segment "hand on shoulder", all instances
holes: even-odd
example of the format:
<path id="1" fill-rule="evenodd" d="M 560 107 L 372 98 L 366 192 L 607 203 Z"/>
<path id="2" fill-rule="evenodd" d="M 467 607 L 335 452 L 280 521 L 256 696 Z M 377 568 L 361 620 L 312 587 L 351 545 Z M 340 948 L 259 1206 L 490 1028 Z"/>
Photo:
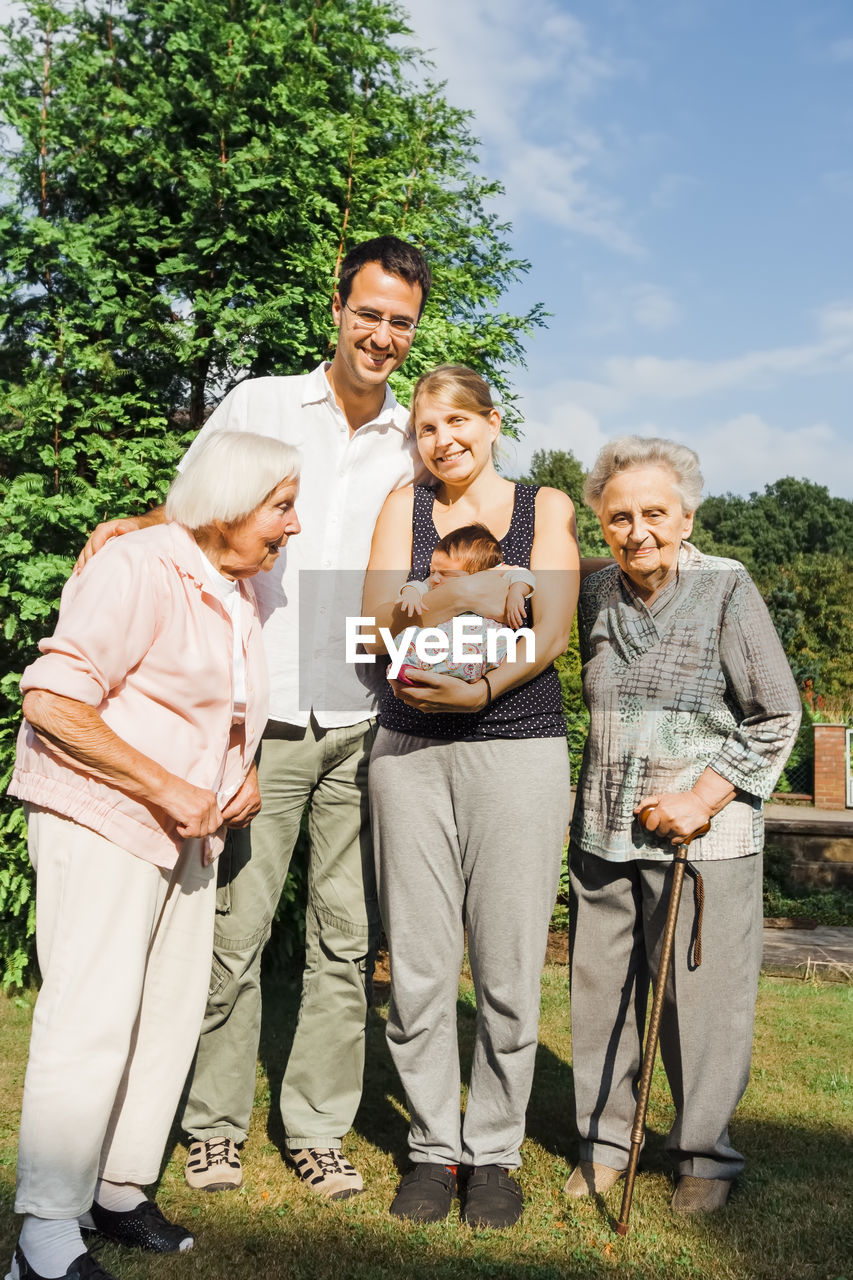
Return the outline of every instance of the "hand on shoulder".
<path id="1" fill-rule="evenodd" d="M 164 506 L 159 506 L 140 516 L 114 519 L 100 523 L 96 526 L 79 555 L 74 567 L 74 572 L 79 572 L 92 557 L 103 548 L 110 539 L 154 525 L 166 522 Z"/>
<path id="2" fill-rule="evenodd" d="M 111 538 L 135 531 L 143 527 L 138 518 L 131 517 L 111 520 L 98 524 L 88 539 L 80 553 L 74 567 L 75 572 L 79 572 L 90 559 L 102 549 Z"/>

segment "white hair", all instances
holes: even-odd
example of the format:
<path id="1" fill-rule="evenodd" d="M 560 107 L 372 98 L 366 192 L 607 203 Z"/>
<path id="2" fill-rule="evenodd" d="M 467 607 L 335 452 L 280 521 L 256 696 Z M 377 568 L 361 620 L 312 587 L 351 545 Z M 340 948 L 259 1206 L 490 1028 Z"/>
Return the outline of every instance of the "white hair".
<path id="1" fill-rule="evenodd" d="M 609 443 L 602 449 L 585 481 L 583 492 L 584 502 L 600 515 L 603 492 L 610 479 L 617 473 L 646 466 L 660 466 L 670 471 L 684 514 L 689 515 L 695 512 L 702 500 L 703 479 L 697 454 L 687 446 L 661 438 L 632 436 L 621 437 Z"/>
<path id="2" fill-rule="evenodd" d="M 193 532 L 217 522 L 233 525 L 248 516 L 283 480 L 298 478 L 300 468 L 300 453 L 295 447 L 268 436 L 250 432 L 222 430 L 215 432 L 197 448 L 190 451 L 185 465 L 171 484 L 166 498 L 165 513 L 167 520 L 176 521 Z"/>

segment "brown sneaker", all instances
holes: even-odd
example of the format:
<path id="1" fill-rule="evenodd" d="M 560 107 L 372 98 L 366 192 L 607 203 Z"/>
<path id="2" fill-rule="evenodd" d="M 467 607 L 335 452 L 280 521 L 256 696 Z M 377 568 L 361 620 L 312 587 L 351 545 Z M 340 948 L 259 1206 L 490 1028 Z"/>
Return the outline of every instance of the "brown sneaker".
<path id="1" fill-rule="evenodd" d="M 572 1199 L 578 1199 L 597 1194 L 605 1194 L 624 1174 L 624 1170 L 619 1170 L 589 1161 L 581 1161 L 572 1172 L 563 1189 L 565 1195 Z"/>
<path id="2" fill-rule="evenodd" d="M 673 1212 L 681 1214 L 704 1213 L 716 1212 L 725 1207 L 731 1190 L 732 1181 L 724 1179 L 702 1178 L 684 1175 L 680 1178 L 672 1198 L 671 1205 Z"/>
<path id="3" fill-rule="evenodd" d="M 194 1140 L 190 1142 L 185 1170 L 185 1180 L 191 1188 L 213 1192 L 239 1188 L 242 1183 L 242 1169 L 237 1144 L 227 1137 L 215 1137 L 205 1140 Z"/>
<path id="4" fill-rule="evenodd" d="M 330 1200 L 341 1200 L 363 1192 L 364 1188 L 362 1177 L 357 1171 L 342 1155 L 340 1149 L 287 1149 L 286 1157 L 299 1177 L 311 1190 Z"/>

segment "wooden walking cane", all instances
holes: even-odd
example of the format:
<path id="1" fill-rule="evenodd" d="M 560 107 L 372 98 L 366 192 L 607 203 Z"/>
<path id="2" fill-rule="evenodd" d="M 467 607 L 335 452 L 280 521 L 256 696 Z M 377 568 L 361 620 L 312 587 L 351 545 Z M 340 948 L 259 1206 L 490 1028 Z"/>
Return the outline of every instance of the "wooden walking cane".
<path id="1" fill-rule="evenodd" d="M 676 847 L 671 888 L 652 1007 L 638 1088 L 638 1094 L 631 1136 L 631 1145 L 619 1218 L 615 1230 L 622 1236 L 627 1236 L 634 1184 L 639 1156 L 643 1140 L 653 1068 L 658 1044 L 665 989 L 671 963 L 676 925 L 687 859 L 687 850 L 692 840 L 710 831 L 710 822 L 706 822 Z M 638 815 L 640 823 L 645 827 L 645 819 L 656 806 L 652 805 L 643 808 Z"/>

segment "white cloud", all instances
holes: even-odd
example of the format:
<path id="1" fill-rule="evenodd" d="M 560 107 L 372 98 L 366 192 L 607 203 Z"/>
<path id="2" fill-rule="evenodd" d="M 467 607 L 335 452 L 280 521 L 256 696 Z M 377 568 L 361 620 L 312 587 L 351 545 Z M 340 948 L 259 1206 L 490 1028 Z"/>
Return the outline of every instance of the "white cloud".
<path id="1" fill-rule="evenodd" d="M 546 388 L 543 395 L 535 394 L 522 397 L 520 408 L 525 415 L 524 438 L 515 444 L 507 442 L 501 468 L 508 474 L 520 475 L 527 472 L 533 452 L 537 450 L 570 451 L 588 468 L 608 438 L 596 414 L 583 405 L 552 394 L 554 388 Z"/>
<path id="2" fill-rule="evenodd" d="M 551 226 L 599 241 L 621 255 L 640 256 L 643 251 L 619 201 L 607 192 L 597 170 L 612 145 L 583 118 L 583 107 L 610 82 L 634 69 L 591 43 L 586 26 L 554 0 L 527 0 L 521 22 L 517 0 L 407 0 L 407 7 L 418 42 L 428 51 L 453 103 L 475 112 L 474 132 L 483 142 L 487 167 L 504 185 L 509 218 L 536 216 Z"/>
<path id="3" fill-rule="evenodd" d="M 690 443 L 699 452 L 706 483 L 706 493 L 762 491 L 765 485 L 785 476 L 808 479 L 825 485 L 835 494 L 853 494 L 853 452 L 828 424 L 818 422 L 791 429 L 775 427 L 756 414 L 746 413 L 703 429 Z"/>
<path id="4" fill-rule="evenodd" d="M 504 469 L 508 474 L 525 475 L 535 450 L 568 450 L 588 469 L 605 443 L 629 430 L 641 436 L 658 435 L 681 441 L 697 451 L 705 480 L 705 495 L 731 492 L 747 494 L 786 476 L 809 479 L 826 486 L 835 495 L 853 495 L 853 453 L 838 432 L 823 421 L 792 428 L 777 427 L 756 413 L 743 413 L 702 423 L 689 432 L 665 427 L 648 418 L 626 427 L 623 421 L 610 427 L 586 405 L 565 398 L 566 383 L 559 383 L 523 398 L 521 408 L 527 410 L 523 440 L 509 447 Z"/>
<path id="5" fill-rule="evenodd" d="M 826 305 L 817 312 L 817 319 L 819 328 L 822 333 L 830 337 L 839 335 L 853 338 L 853 301 L 839 301 Z"/>
<path id="6" fill-rule="evenodd" d="M 853 38 L 841 38 L 831 43 L 828 50 L 830 61 L 844 63 L 853 61 Z"/>
<path id="7" fill-rule="evenodd" d="M 684 195 L 700 186 L 699 180 L 694 176 L 682 173 L 669 173 L 663 175 L 654 186 L 649 197 L 649 201 L 652 207 L 658 210 L 669 210 L 678 206 L 682 201 Z"/>
<path id="8" fill-rule="evenodd" d="M 518 444 L 516 474 L 523 474 L 534 450 L 570 449 L 588 468 L 605 441 L 626 433 L 654 434 L 683 441 L 699 453 L 706 479 L 706 492 L 748 493 L 789 474 L 826 485 L 832 493 L 853 496 L 853 457 L 845 419 L 836 424 L 813 414 L 791 423 L 793 398 L 785 404 L 786 425 L 774 421 L 774 411 L 747 411 L 757 385 L 784 395 L 790 378 L 853 370 L 853 301 L 841 298 L 816 311 L 817 338 L 807 344 L 754 351 L 720 360 L 663 359 L 652 356 L 607 359 L 602 379 L 553 378 L 519 388 L 521 410 L 525 418 L 523 440 Z M 688 412 L 681 404 L 692 399 Z"/>
<path id="9" fill-rule="evenodd" d="M 649 281 L 618 287 L 611 285 L 587 288 L 582 320 L 577 329 L 585 334 L 598 337 L 637 329 L 648 332 L 661 333 L 673 327 L 681 318 L 681 308 L 667 290 Z"/>
<path id="10" fill-rule="evenodd" d="M 818 313 L 819 340 L 802 345 L 759 350 L 721 360 L 665 359 L 653 356 L 613 357 L 604 362 L 605 385 L 627 397 L 649 398 L 664 401 L 693 398 L 711 393 L 749 386 L 776 386 L 786 377 L 812 375 L 853 367 L 853 303 L 840 302 L 828 306 Z"/>

